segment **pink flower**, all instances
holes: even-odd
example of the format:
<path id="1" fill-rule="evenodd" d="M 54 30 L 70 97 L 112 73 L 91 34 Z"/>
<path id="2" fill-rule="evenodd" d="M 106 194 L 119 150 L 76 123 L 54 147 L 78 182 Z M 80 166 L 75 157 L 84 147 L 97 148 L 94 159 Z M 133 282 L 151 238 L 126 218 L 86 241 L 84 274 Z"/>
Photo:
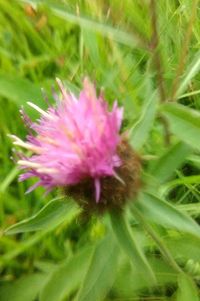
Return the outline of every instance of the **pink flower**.
<path id="1" fill-rule="evenodd" d="M 107 104 L 101 95 L 97 98 L 94 86 L 85 78 L 83 84 L 83 88 L 78 98 L 73 94 L 66 91 L 59 79 L 57 81 L 62 94 L 62 100 L 56 100 L 56 107 L 50 106 L 46 112 L 31 102 L 27 103 L 41 114 L 41 118 L 34 123 L 22 112 L 25 122 L 31 130 L 25 142 L 13 135 L 14 144 L 22 147 L 33 152 L 30 157 L 23 155 L 18 162 L 22 169 L 25 169 L 25 173 L 20 176 L 20 180 L 22 181 L 31 177 L 35 177 L 40 180 L 27 191 L 30 192 L 38 186 L 44 186 L 48 192 L 55 187 L 73 185 L 77 184 L 86 179 L 91 177 L 94 181 L 96 203 L 100 200 L 101 182 L 101 178 L 107 176 L 117 176 L 115 169 L 121 165 L 121 161 L 117 153 L 117 147 L 121 140 L 119 135 L 123 114 L 123 109 L 118 107 L 115 101 L 111 112 L 108 108 Z"/>

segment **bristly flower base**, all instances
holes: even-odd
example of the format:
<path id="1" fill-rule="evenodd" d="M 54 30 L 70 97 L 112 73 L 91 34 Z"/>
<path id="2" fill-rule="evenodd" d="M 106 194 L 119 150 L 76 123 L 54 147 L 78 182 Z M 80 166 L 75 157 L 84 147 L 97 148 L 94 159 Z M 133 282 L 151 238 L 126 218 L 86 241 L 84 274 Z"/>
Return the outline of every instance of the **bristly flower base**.
<path id="1" fill-rule="evenodd" d="M 101 214 L 105 212 L 113 209 L 117 209 L 121 210 L 127 202 L 135 197 L 141 185 L 140 178 L 141 163 L 139 157 L 132 148 L 126 140 L 122 140 L 118 148 L 117 152 L 122 162 L 121 166 L 116 169 L 117 174 L 122 181 L 113 176 L 106 176 L 101 178 L 101 195 L 98 204 L 95 200 L 94 187 L 94 183 L 92 179 L 88 178 L 76 185 L 65 187 L 63 192 L 67 195 L 72 196 L 79 205 L 83 208 L 84 214 L 89 215 L 93 213 Z"/>

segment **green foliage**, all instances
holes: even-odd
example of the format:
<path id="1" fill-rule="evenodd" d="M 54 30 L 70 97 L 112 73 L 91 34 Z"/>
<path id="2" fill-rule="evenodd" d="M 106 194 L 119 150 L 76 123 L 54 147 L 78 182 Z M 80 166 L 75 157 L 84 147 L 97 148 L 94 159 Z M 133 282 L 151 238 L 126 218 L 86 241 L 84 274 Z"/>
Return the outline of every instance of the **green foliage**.
<path id="1" fill-rule="evenodd" d="M 189 146 L 182 142 L 178 142 L 170 147 L 166 152 L 155 161 L 151 168 L 151 174 L 161 183 L 163 183 L 171 177 L 172 177 L 176 169 L 183 165 L 185 161 L 188 156 L 192 151 Z"/>
<path id="2" fill-rule="evenodd" d="M 16 78 L 15 76 L 9 75 L 5 73 L 3 74 L 4 73 L 0 74 L 0 93 L 1 97 L 4 97 L 15 102 L 19 107 L 23 105 L 25 105 L 28 100 L 36 100 L 36 103 L 39 99 L 41 102 L 42 98 L 42 97 L 39 86 L 33 83 L 26 79 L 22 78 Z"/>
<path id="3" fill-rule="evenodd" d="M 155 98 L 155 94 L 152 95 L 154 96 L 150 100 L 145 106 L 141 114 L 140 118 L 134 125 L 130 132 L 130 142 L 134 148 L 134 149 L 139 150 L 143 145 L 146 141 L 149 133 L 154 125 L 154 121 L 156 113 L 157 105 L 157 101 Z"/>
<path id="4" fill-rule="evenodd" d="M 0 301 L 89 301 L 136 300 L 199 301 L 200 261 L 199 251 L 200 247 L 200 189 L 200 138 L 200 86 L 200 56 L 199 52 L 200 34 L 198 0 L 134 1 L 125 0 L 91 1 L 61 1 L 1 0 L 0 5 L 0 110 L 0 210 Z M 46 107 L 40 88 L 44 89 L 52 102 L 51 89 L 57 77 L 61 78 L 68 89 L 78 94 L 84 74 L 88 75 L 96 84 L 98 92 L 102 86 L 110 107 L 115 99 L 124 107 L 124 128 L 132 146 L 140 154 L 142 165 L 142 182 L 140 194 L 120 212 L 113 212 L 100 217 L 93 216 L 88 220 L 72 199 L 59 196 L 60 192 L 55 191 L 46 196 L 40 187 L 26 196 L 26 189 L 35 183 L 31 180 L 21 184 L 16 178 L 19 172 L 10 158 L 11 154 L 15 157 L 8 134 L 15 134 L 23 138 L 27 134 L 19 117 L 18 109 L 22 105 L 34 120 L 39 117 L 25 103 L 31 101 L 42 107 Z M 156 3 L 156 15 L 154 20 L 154 7 Z"/>
<path id="5" fill-rule="evenodd" d="M 112 212 L 111 215 L 111 220 L 113 231 L 118 241 L 120 246 L 130 258 L 130 261 L 131 259 L 133 265 L 137 268 L 139 274 L 145 283 L 149 284 L 156 283 L 156 281 L 154 273 L 145 256 L 136 243 L 134 239 L 131 234 L 130 230 L 121 213 L 117 212 Z"/>
<path id="6" fill-rule="evenodd" d="M 63 198 L 62 197 L 61 200 L 57 198 L 47 203 L 47 205 L 42 208 L 37 214 L 32 217 L 18 223 L 5 230 L 6 234 L 13 234 L 42 230 L 50 230 L 54 228 L 64 221 L 69 221 L 74 218 L 74 216 L 78 215 L 79 211 L 80 211 L 72 200 L 68 199 L 67 200 Z"/>
<path id="7" fill-rule="evenodd" d="M 64 262 L 60 264 L 52 271 L 48 277 L 44 287 L 41 291 L 40 300 L 43 301 L 49 300 L 50 301 L 58 300 L 56 301 L 62 300 L 74 292 L 81 284 L 83 278 L 89 265 L 91 254 L 93 250 L 87 247 L 87 248 L 82 250 L 77 254 L 75 256 L 71 257 Z"/>
<path id="8" fill-rule="evenodd" d="M 195 150 L 195 148 L 200 149 L 199 134 L 200 136 L 200 113 L 195 110 L 189 108 L 179 104 L 166 104 L 163 108 L 166 115 L 169 119 L 170 123 L 170 128 L 173 133 L 183 141 L 186 143 L 190 144 Z"/>
<path id="9" fill-rule="evenodd" d="M 1 300 L 4 301 L 34 301 L 37 295 L 41 289 L 43 287 L 46 280 L 46 276 L 42 274 L 36 273 L 28 275 L 27 275 L 20 279 L 19 279 L 13 283 L 10 283 L 0 286 L 0 292 Z"/>
<path id="10" fill-rule="evenodd" d="M 187 69 L 184 75 L 180 85 L 176 92 L 176 97 L 179 97 L 187 88 L 194 76 L 199 72 L 200 68 L 200 52 L 196 53 L 193 60 Z"/>
<path id="11" fill-rule="evenodd" d="M 177 296 L 176 300 L 179 301 L 185 301 L 189 300 L 198 301 L 199 299 L 197 292 L 197 291 L 193 282 L 187 275 L 181 274 L 180 275 L 178 281 L 179 288 L 177 292 Z"/>
<path id="12" fill-rule="evenodd" d="M 191 218 L 185 214 L 180 211 L 177 205 L 177 208 L 168 202 L 167 202 L 156 196 L 151 194 L 146 193 L 140 196 L 140 200 L 134 204 L 140 211 L 144 217 L 150 221 L 159 225 L 167 227 L 195 235 L 200 238 L 200 233 L 198 224 Z"/>
<path id="13" fill-rule="evenodd" d="M 82 301 L 103 300 L 111 288 L 114 281 L 117 268 L 118 249 L 112 235 L 107 235 L 96 247 L 94 251 L 86 274 L 83 280 L 83 282 L 77 297 L 75 300 Z"/>

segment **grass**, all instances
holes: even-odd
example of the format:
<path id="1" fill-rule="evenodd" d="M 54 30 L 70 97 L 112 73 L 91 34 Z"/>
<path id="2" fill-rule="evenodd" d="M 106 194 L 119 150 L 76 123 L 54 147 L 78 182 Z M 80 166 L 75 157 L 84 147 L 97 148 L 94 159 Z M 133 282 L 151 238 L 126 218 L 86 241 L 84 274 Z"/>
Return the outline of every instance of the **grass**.
<path id="1" fill-rule="evenodd" d="M 73 222 L 66 221 L 53 230 L 33 233 L 23 233 L 15 235 L 4 235 L 4 229 L 36 213 L 55 196 L 56 192 L 44 197 L 42 187 L 25 196 L 25 192 L 32 182 L 21 183 L 17 181 L 18 170 L 10 157 L 15 156 L 12 151 L 12 144 L 7 135 L 11 133 L 24 138 L 26 131 L 19 115 L 20 105 L 34 118 L 38 118 L 26 104 L 30 100 L 44 108 L 46 106 L 40 89 L 42 86 L 51 100 L 51 90 L 55 83 L 55 77 L 61 78 L 67 87 L 76 93 L 80 90 L 83 77 L 87 75 L 96 83 L 97 89 L 104 88 L 106 98 L 111 105 L 116 98 L 125 111 L 124 130 L 133 128 L 131 144 L 138 143 L 138 151 L 144 160 L 143 169 L 144 182 L 182 212 L 190 214 L 199 223 L 200 178 L 199 173 L 199 149 L 189 142 L 190 152 L 176 145 L 182 138 L 184 145 L 187 140 L 187 133 L 180 139 L 181 126 L 188 119 L 181 119 L 181 125 L 175 132 L 171 133 L 172 125 L 175 119 L 174 114 L 169 120 L 162 108 L 162 102 L 176 102 L 185 106 L 193 128 L 193 133 L 200 133 L 199 117 L 194 117 L 189 109 L 195 110 L 195 114 L 200 110 L 200 52 L 200 30 L 198 1 L 187 0 L 143 1 L 99 1 L 77 1 L 12 1 L 1 0 L 0 5 L 0 175 L 0 274 L 0 299 L 10 301 L 36 300 L 49 301 L 43 297 L 47 291 L 41 293 L 49 274 L 54 280 L 53 271 L 59 268 L 61 264 L 66 264 L 73 275 L 73 267 L 78 269 L 73 260 L 74 253 L 79 258 L 87 245 L 96 245 L 106 231 L 107 221 L 95 217 L 88 223 L 74 218 Z M 137 280 L 137 272 L 122 254 L 118 261 L 119 267 L 109 291 L 102 279 L 98 289 L 106 292 L 103 300 L 166 300 L 189 301 L 185 296 L 198 300 L 200 275 L 199 239 L 193 235 L 163 226 L 161 217 L 158 224 L 154 221 L 150 226 L 165 246 L 184 272 L 192 279 L 180 278 L 170 265 L 161 255 L 159 247 L 144 230 L 139 219 L 130 215 L 132 229 L 139 245 L 144 251 L 159 281 L 157 287 L 151 288 Z M 54 301 L 73 300 L 81 281 L 80 276 L 74 277 L 74 283 L 69 283 L 68 292 L 64 287 L 63 295 Z M 166 165 L 159 166 L 164 179 L 156 179 L 155 167 L 157 163 Z M 176 166 L 176 160 L 182 156 L 180 164 Z M 103 249 L 103 245 L 97 248 L 97 254 Z M 96 300 L 91 291 L 90 299 Z M 176 172 L 172 169 L 175 163 Z M 134 284 L 129 279 L 135 279 Z M 83 300 L 79 294 L 78 300 Z"/>

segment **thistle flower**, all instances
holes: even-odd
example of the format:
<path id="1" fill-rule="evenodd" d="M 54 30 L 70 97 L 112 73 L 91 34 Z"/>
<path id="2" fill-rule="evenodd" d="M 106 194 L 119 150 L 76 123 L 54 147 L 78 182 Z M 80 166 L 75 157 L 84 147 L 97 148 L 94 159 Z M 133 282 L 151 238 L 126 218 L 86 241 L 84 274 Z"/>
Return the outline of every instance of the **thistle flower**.
<path id="1" fill-rule="evenodd" d="M 126 144 L 125 153 L 129 148 L 129 158 L 130 156 L 130 146 L 124 142 L 119 133 L 123 116 L 123 108 L 119 108 L 115 101 L 111 112 L 110 112 L 102 94 L 97 97 L 94 87 L 86 77 L 83 83 L 83 88 L 78 98 L 73 94 L 67 92 L 59 79 L 56 79 L 62 95 L 62 99 L 56 99 L 56 107 L 51 106 L 45 111 L 29 101 L 29 105 L 40 113 L 40 119 L 33 123 L 26 114 L 21 110 L 24 121 L 30 130 L 25 142 L 16 136 L 11 135 L 15 144 L 33 152 L 31 156 L 21 155 L 18 164 L 25 171 L 18 180 L 22 181 L 35 176 L 38 180 L 36 184 L 29 188 L 28 193 L 39 186 L 44 186 L 48 192 L 55 187 L 64 187 L 65 191 L 78 197 L 78 199 L 90 199 L 90 204 L 95 199 L 94 203 L 105 203 L 105 191 L 110 189 L 105 187 L 110 186 L 109 181 L 113 178 L 116 182 L 113 184 L 123 188 L 123 191 L 128 192 L 126 182 L 128 176 L 124 176 L 122 170 L 127 169 L 125 162 L 128 158 L 124 158 L 124 152 L 122 150 Z M 135 166 L 133 170 L 127 174 L 135 174 Z M 133 152 L 131 148 L 131 156 L 133 156 Z"/>

